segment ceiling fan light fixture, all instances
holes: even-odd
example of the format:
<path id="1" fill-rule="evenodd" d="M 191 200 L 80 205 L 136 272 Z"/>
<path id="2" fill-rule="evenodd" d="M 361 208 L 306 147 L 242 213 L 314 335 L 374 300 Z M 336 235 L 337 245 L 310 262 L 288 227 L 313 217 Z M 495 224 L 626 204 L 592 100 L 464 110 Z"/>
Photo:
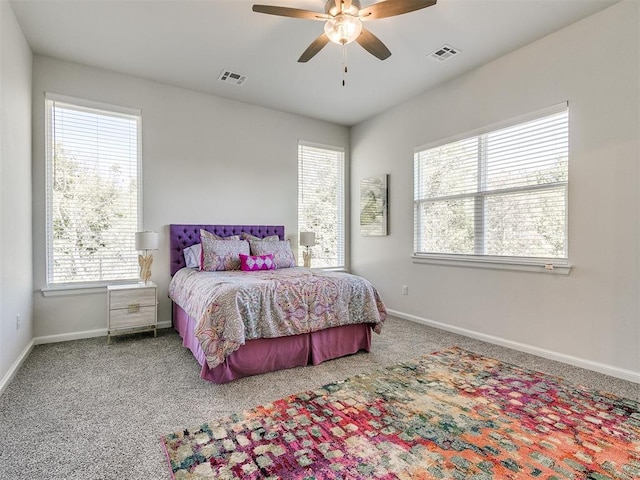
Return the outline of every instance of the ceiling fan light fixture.
<path id="1" fill-rule="evenodd" d="M 258 13 L 319 21 L 325 21 L 324 32 L 311 43 L 299 58 L 297 62 L 304 63 L 308 61 L 330 42 L 343 46 L 356 40 L 365 50 L 380 60 L 385 60 L 392 54 L 383 42 L 367 29 L 362 27 L 362 21 L 381 19 L 416 11 L 436 4 L 438 0 L 381 0 L 362 9 L 360 0 L 326 0 L 324 13 L 309 10 L 273 5 L 253 5 L 252 10 Z M 343 47 L 343 56 L 347 50 Z"/>
<path id="2" fill-rule="evenodd" d="M 345 45 L 351 43 L 359 36 L 362 31 L 362 24 L 359 18 L 349 14 L 339 14 L 326 21 L 324 28 L 325 33 L 330 40 L 336 44 Z"/>

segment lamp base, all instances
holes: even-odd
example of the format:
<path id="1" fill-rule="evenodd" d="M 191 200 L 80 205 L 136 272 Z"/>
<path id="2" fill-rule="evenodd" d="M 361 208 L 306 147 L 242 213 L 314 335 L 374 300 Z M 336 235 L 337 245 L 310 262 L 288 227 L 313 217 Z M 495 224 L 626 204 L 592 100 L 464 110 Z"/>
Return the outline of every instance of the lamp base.
<path id="1" fill-rule="evenodd" d="M 303 253 L 303 257 L 304 267 L 309 268 L 311 267 L 311 253 L 308 246 L 306 249 Z"/>
<path id="2" fill-rule="evenodd" d="M 144 284 L 148 284 L 151 277 L 151 266 L 153 262 L 153 255 L 150 254 L 146 255 L 138 255 L 138 261 L 140 268 L 140 277 L 144 283 Z"/>

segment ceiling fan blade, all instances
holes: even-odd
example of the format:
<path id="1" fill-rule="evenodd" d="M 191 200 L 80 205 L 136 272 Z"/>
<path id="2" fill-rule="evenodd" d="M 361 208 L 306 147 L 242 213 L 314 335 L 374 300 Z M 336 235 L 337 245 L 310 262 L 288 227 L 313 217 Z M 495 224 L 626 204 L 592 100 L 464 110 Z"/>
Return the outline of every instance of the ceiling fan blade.
<path id="1" fill-rule="evenodd" d="M 349 9 L 351 7 L 352 1 L 350 0 L 343 0 L 342 3 L 344 3 L 344 7 L 345 11 Z"/>
<path id="2" fill-rule="evenodd" d="M 361 34 L 357 37 L 356 41 L 366 50 L 373 55 L 381 60 L 384 60 L 389 57 L 391 53 L 387 47 L 373 34 L 368 30 L 363 28 Z"/>
<path id="3" fill-rule="evenodd" d="M 302 63 L 307 62 L 317 54 L 329 41 L 329 37 L 324 33 L 323 33 L 313 41 L 300 57 L 297 61 Z"/>
<path id="4" fill-rule="evenodd" d="M 316 20 L 326 20 L 331 17 L 323 13 L 293 8 L 267 5 L 253 5 L 252 9 L 254 12 L 274 15 L 297 18 Z"/>
<path id="5" fill-rule="evenodd" d="M 398 0 L 394 1 L 390 0 L 385 0 L 362 9 L 359 12 L 359 17 L 363 20 L 371 20 L 395 16 L 425 8 L 436 4 L 437 0 Z"/>

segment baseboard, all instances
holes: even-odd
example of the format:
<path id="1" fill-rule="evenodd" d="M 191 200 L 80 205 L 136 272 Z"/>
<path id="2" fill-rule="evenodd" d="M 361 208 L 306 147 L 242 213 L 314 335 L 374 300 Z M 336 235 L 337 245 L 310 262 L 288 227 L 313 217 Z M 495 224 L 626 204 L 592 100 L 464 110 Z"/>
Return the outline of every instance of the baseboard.
<path id="1" fill-rule="evenodd" d="M 75 340 L 98 337 L 102 337 L 107 335 L 107 328 L 102 329 L 90 330 L 85 331 L 43 336 L 34 338 L 35 345 Z M 171 328 L 171 321 L 165 321 L 157 323 L 157 329 L 162 329 Z"/>
<path id="2" fill-rule="evenodd" d="M 166 321 L 158 322 L 157 327 L 159 329 L 165 329 L 172 328 L 172 322 L 173 321 L 170 320 Z"/>
<path id="3" fill-rule="evenodd" d="M 12 365 L 8 371 L 5 375 L 0 381 L 0 394 L 1 396 L 5 389 L 13 378 L 24 362 L 28 357 L 35 344 L 33 338 L 27 345 L 23 351 Z"/>
<path id="4" fill-rule="evenodd" d="M 521 343 L 459 327 L 454 326 L 393 310 L 388 310 L 388 314 L 404 319 L 436 328 L 479 340 L 509 348 L 541 357 L 601 373 L 625 380 L 640 384 L 640 372 L 615 367 L 605 364 L 588 360 L 541 348 Z"/>
<path id="5" fill-rule="evenodd" d="M 34 340 L 36 345 L 69 341 L 90 338 L 103 336 L 107 336 L 107 329 L 99 329 L 95 330 L 92 330 L 77 332 L 68 333 L 35 337 Z"/>

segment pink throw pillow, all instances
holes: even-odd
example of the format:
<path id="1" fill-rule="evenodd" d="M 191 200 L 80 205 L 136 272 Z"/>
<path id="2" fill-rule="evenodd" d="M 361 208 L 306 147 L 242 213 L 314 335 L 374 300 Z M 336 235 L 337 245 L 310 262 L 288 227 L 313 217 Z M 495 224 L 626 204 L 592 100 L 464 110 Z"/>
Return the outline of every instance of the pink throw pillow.
<path id="1" fill-rule="evenodd" d="M 241 270 L 244 271 L 272 270 L 275 269 L 275 263 L 273 259 L 273 254 L 269 254 L 257 256 L 246 255 L 244 254 L 240 254 Z"/>

